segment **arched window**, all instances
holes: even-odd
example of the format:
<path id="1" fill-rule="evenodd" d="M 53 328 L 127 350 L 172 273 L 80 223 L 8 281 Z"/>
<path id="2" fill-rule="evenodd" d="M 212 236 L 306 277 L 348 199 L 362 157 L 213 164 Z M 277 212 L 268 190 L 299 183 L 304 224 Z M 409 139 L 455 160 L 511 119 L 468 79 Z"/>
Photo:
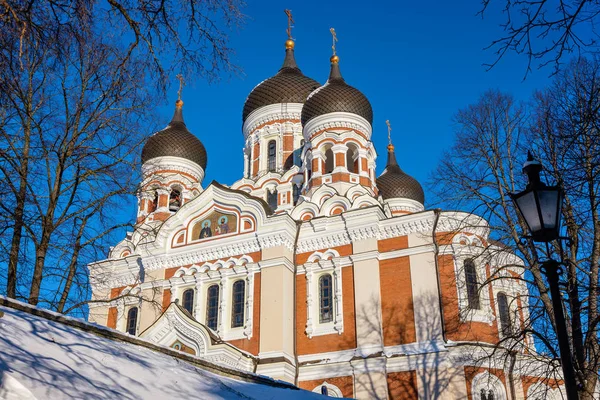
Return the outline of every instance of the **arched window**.
<path id="1" fill-rule="evenodd" d="M 172 211 L 178 211 L 181 205 L 181 193 L 179 190 L 172 188 L 169 197 L 169 210 Z"/>
<path id="2" fill-rule="evenodd" d="M 334 168 L 335 162 L 335 160 L 333 152 L 329 147 L 325 152 L 325 169 L 324 173 L 327 174 L 332 173 Z"/>
<path id="3" fill-rule="evenodd" d="M 271 171 L 276 171 L 276 140 L 272 140 L 268 142 L 268 171 L 273 172 Z"/>
<path id="4" fill-rule="evenodd" d="M 354 156 L 354 152 L 352 148 L 348 147 L 346 154 L 346 164 L 347 170 L 351 173 L 355 173 Z"/>
<path id="5" fill-rule="evenodd" d="M 478 283 L 476 269 L 475 264 L 472 259 L 467 259 L 464 263 L 465 276 L 466 280 L 466 285 L 468 300 L 468 304 L 470 309 L 476 310 L 480 309 L 480 300 L 478 288 Z"/>
<path id="6" fill-rule="evenodd" d="M 194 289 L 189 289 L 184 291 L 183 296 L 183 308 L 188 311 L 191 315 L 193 315 L 194 303 Z"/>
<path id="7" fill-rule="evenodd" d="M 252 175 L 251 168 L 252 161 L 251 158 L 251 153 L 249 150 L 248 153 L 246 155 L 246 163 L 247 173 L 246 177 L 248 178 Z"/>
<path id="8" fill-rule="evenodd" d="M 328 390 L 327 386 L 323 385 L 321 387 L 321 394 L 327 396 L 328 396 Z"/>
<path id="9" fill-rule="evenodd" d="M 510 315 L 510 311 L 508 302 L 506 294 L 500 291 L 497 296 L 500 323 L 501 327 L 501 331 L 504 336 L 510 335 L 512 330 L 512 325 Z"/>
<path id="10" fill-rule="evenodd" d="M 320 323 L 324 323 L 333 321 L 333 297 L 332 276 L 329 274 L 324 274 L 319 279 L 319 294 L 320 306 L 319 319 Z"/>
<path id="11" fill-rule="evenodd" d="M 278 194 L 277 190 L 272 191 L 274 192 L 267 191 L 267 202 L 273 211 L 274 210 L 277 208 L 278 204 Z"/>
<path id="12" fill-rule="evenodd" d="M 155 190 L 150 212 L 154 212 L 158 208 L 158 204 L 159 200 L 158 192 Z"/>
<path id="13" fill-rule="evenodd" d="M 293 204 L 296 205 L 298 201 L 300 194 L 300 190 L 298 186 L 294 184 L 292 185 L 293 189 Z"/>
<path id="14" fill-rule="evenodd" d="M 138 307 L 131 307 L 127 313 L 127 317 L 126 332 L 130 334 L 131 335 L 135 335 L 137 330 Z"/>
<path id="15" fill-rule="evenodd" d="M 494 392 L 491 390 L 481 389 L 480 394 L 480 399 L 483 400 L 495 400 L 494 396 Z"/>
<path id="16" fill-rule="evenodd" d="M 242 280 L 238 280 L 233 284 L 232 297 L 232 318 L 231 327 L 233 328 L 242 327 L 244 324 L 244 317 L 245 295 L 245 282 Z"/>
<path id="17" fill-rule="evenodd" d="M 216 330 L 218 325 L 219 303 L 219 286 L 216 284 L 209 287 L 207 293 L 207 309 L 206 324 L 210 329 Z"/>

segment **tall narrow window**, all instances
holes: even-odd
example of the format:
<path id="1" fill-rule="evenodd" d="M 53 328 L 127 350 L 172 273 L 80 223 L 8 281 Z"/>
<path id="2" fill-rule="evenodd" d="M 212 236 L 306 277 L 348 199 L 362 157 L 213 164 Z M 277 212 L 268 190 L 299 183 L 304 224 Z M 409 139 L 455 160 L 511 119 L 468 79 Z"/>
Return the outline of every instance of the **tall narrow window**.
<path id="1" fill-rule="evenodd" d="M 273 211 L 274 210 L 277 208 L 278 204 L 278 194 L 277 190 L 275 190 L 272 192 L 271 192 L 267 190 L 267 202 Z"/>
<path id="2" fill-rule="evenodd" d="M 183 308 L 188 311 L 191 315 L 193 315 L 194 303 L 194 289 L 189 289 L 183 292 Z"/>
<path id="3" fill-rule="evenodd" d="M 293 189 L 293 204 L 296 205 L 299 199 L 300 194 L 300 190 L 298 186 L 294 184 L 292 185 Z"/>
<path id="4" fill-rule="evenodd" d="M 130 308 L 127 314 L 127 321 L 126 332 L 130 334 L 131 335 L 135 335 L 137 330 L 138 307 L 133 307 L 131 308 Z"/>
<path id="5" fill-rule="evenodd" d="M 245 295 L 245 282 L 242 280 L 238 280 L 233 284 L 232 303 L 232 328 L 241 327 L 244 325 L 244 317 Z"/>
<path id="6" fill-rule="evenodd" d="M 319 279 L 320 318 L 319 319 L 320 323 L 324 323 L 333 321 L 333 304 L 332 277 L 329 273 L 325 275 L 322 275 Z"/>
<path id="7" fill-rule="evenodd" d="M 247 169 L 247 173 L 246 177 L 248 178 L 251 176 L 252 176 L 251 166 L 252 162 L 251 157 L 251 153 L 249 150 L 248 153 L 246 155 L 246 163 L 247 163 L 246 167 Z"/>
<path id="8" fill-rule="evenodd" d="M 466 285 L 468 300 L 468 304 L 470 309 L 480 309 L 480 300 L 478 288 L 478 283 L 476 269 L 474 262 L 470 259 L 466 259 L 464 263 L 465 276 L 466 280 Z"/>
<path id="9" fill-rule="evenodd" d="M 347 170 L 351 173 L 355 173 L 354 156 L 354 151 L 349 146 L 346 153 L 346 164 Z"/>
<path id="10" fill-rule="evenodd" d="M 333 172 L 334 168 L 335 162 L 333 151 L 329 147 L 325 152 L 325 173 L 328 174 L 332 172 Z"/>
<path id="11" fill-rule="evenodd" d="M 497 296 L 500 323 L 502 332 L 504 336 L 510 335 L 512 330 L 512 325 L 510 315 L 510 310 L 506 294 L 500 291 Z"/>
<path id="12" fill-rule="evenodd" d="M 218 325 L 219 303 L 219 286 L 216 284 L 209 287 L 207 293 L 207 311 L 206 324 L 210 329 L 216 330 Z"/>
<path id="13" fill-rule="evenodd" d="M 276 140 L 272 140 L 268 142 L 268 168 L 269 172 L 276 171 Z"/>
<path id="14" fill-rule="evenodd" d="M 158 207 L 159 198 L 158 193 L 157 191 L 154 191 L 154 195 L 152 203 L 150 212 L 155 212 Z"/>
<path id="15" fill-rule="evenodd" d="M 175 189 L 171 189 L 171 191 L 169 197 L 169 210 L 172 211 L 178 211 L 181 205 L 181 193 L 179 190 Z"/>

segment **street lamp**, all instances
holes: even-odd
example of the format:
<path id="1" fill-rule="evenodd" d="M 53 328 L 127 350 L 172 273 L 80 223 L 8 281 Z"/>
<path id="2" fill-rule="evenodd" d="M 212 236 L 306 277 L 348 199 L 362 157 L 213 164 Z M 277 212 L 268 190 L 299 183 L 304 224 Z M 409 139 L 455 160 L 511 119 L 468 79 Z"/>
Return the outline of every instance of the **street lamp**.
<path id="1" fill-rule="evenodd" d="M 522 170 L 528 177 L 529 181 L 525 191 L 509 194 L 527 225 L 532 241 L 547 243 L 561 239 L 559 234 L 560 226 L 560 218 L 562 206 L 562 192 L 559 186 L 548 186 L 540 181 L 540 173 L 542 169 L 542 164 L 533 159 L 532 155 L 529 151 L 527 160 Z M 568 400 L 578 400 L 578 394 L 568 335 L 559 286 L 559 277 L 562 273 L 561 262 L 549 259 L 541 263 L 541 271 L 546 275 L 550 288 L 564 379 Z"/>

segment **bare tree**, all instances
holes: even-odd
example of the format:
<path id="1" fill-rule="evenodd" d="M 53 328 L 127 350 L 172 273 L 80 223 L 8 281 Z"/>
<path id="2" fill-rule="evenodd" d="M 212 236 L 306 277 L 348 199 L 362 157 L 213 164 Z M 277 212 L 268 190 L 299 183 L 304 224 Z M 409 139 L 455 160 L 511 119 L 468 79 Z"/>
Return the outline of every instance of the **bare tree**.
<path id="1" fill-rule="evenodd" d="M 533 335 L 540 354 L 556 359 L 558 355 L 553 308 L 537 255 L 560 257 L 565 261 L 564 300 L 574 362 L 582 398 L 590 398 L 596 387 L 600 367 L 598 325 L 598 275 L 600 248 L 600 223 L 598 205 L 600 198 L 600 143 L 598 136 L 600 97 L 600 64 L 595 60 L 579 59 L 558 75 L 551 87 L 536 94 L 528 107 L 515 103 L 511 96 L 497 91 L 487 91 L 477 103 L 458 112 L 456 118 L 457 142 L 439 165 L 434 176 L 443 177 L 432 181 L 431 189 L 443 204 L 467 209 L 486 218 L 490 223 L 495 241 L 488 249 L 488 253 L 499 248 L 509 248 L 524 261 L 526 272 L 522 277 L 510 276 L 494 270 L 485 284 L 504 279 L 524 279 L 531 295 L 519 308 L 527 307 L 529 317 L 522 326 L 518 326 L 497 345 L 515 352 L 528 335 Z M 564 247 L 536 248 L 536 244 L 519 239 L 527 228 L 514 209 L 507 193 L 522 190 L 526 183 L 520 169 L 528 149 L 533 150 L 546 167 L 547 178 L 561 185 L 565 191 L 563 219 L 566 232 L 573 240 Z M 548 363 L 550 374 L 555 372 L 556 363 Z"/>
<path id="2" fill-rule="evenodd" d="M 152 118 L 156 97 L 164 95 L 166 78 L 173 69 L 213 80 L 224 72 L 233 72 L 237 69 L 230 61 L 231 50 L 227 45 L 226 30 L 242 21 L 241 1 L 194 2 L 166 1 L 155 4 L 142 1 L 33 1 L 0 1 L 0 180 L 5 187 L 0 204 L 0 219 L 5 223 L 0 230 L 1 261 L 0 279 L 6 279 L 6 294 L 64 312 L 89 297 L 85 264 L 105 256 L 108 245 L 116 241 L 114 235 L 133 220 L 132 198 L 139 180 L 137 175 L 140 146 L 153 127 Z"/>
<path id="3" fill-rule="evenodd" d="M 504 16 L 504 21 L 501 25 L 505 34 L 492 42 L 488 48 L 495 49 L 496 59 L 488 67 L 494 67 L 506 53 L 511 52 L 526 55 L 528 62 L 525 77 L 530 72 L 534 62 L 538 63 L 538 68 L 553 64 L 555 74 L 558 70 L 565 56 L 570 57 L 574 53 L 581 55 L 587 52 L 597 53 L 598 47 L 598 33 L 595 29 L 595 25 L 599 22 L 600 6 L 597 1 L 585 0 L 482 0 L 482 8 L 479 13 L 483 18 L 496 4 L 501 5 Z"/>

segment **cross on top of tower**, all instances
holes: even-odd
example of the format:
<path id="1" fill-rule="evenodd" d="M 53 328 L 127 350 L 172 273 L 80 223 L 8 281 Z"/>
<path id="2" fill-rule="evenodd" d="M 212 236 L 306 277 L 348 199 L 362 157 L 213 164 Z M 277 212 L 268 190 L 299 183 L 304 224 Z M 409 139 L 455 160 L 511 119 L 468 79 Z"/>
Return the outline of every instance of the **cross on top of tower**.
<path id="1" fill-rule="evenodd" d="M 288 9 L 285 9 L 284 11 L 288 18 L 288 26 L 286 31 L 288 36 L 288 39 L 292 40 L 292 32 L 293 24 L 296 22 L 293 20 L 292 11 Z"/>
<path id="2" fill-rule="evenodd" d="M 183 74 L 180 74 L 176 75 L 176 77 L 179 81 L 179 89 L 177 93 L 178 97 L 178 102 L 182 101 L 181 100 L 181 95 L 184 84 L 185 85 L 183 76 L 181 75 Z"/>
<path id="3" fill-rule="evenodd" d="M 330 31 L 332 35 L 332 46 L 333 56 L 336 56 L 336 42 L 338 41 L 336 33 L 334 28 L 330 28 Z"/>

